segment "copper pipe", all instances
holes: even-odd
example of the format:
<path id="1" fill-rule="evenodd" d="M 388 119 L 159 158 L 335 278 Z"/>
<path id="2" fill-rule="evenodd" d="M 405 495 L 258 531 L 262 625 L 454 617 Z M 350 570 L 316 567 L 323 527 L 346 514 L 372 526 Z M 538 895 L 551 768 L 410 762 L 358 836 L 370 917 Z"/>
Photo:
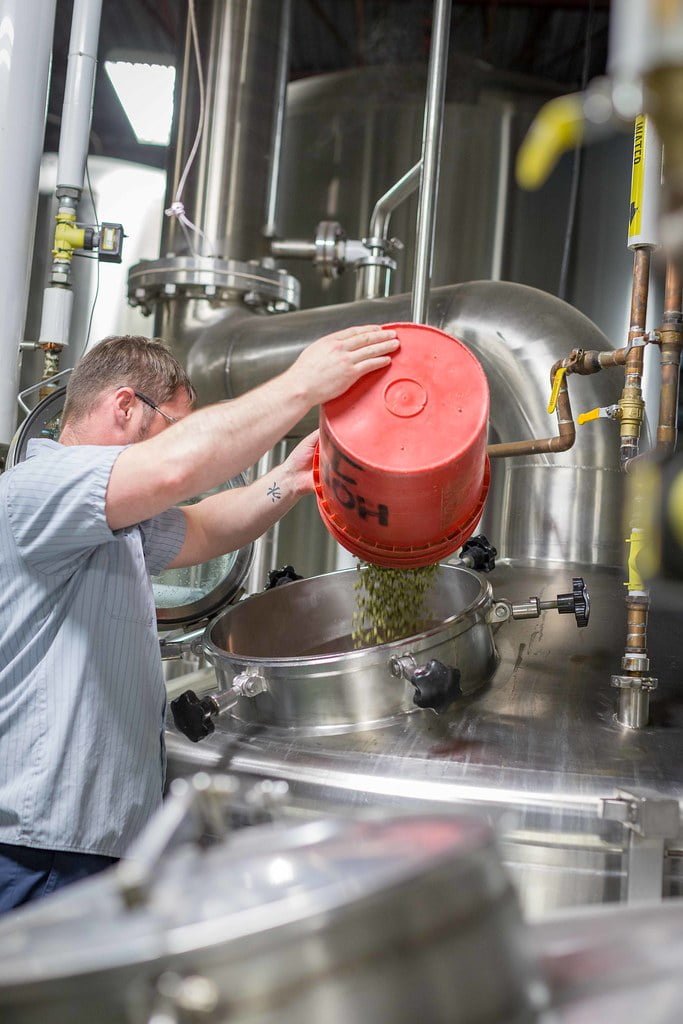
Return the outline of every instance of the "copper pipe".
<path id="1" fill-rule="evenodd" d="M 635 337 L 641 336 L 645 332 L 648 298 L 651 251 L 648 247 L 639 247 L 634 252 L 629 337 L 629 342 Z"/>
<path id="2" fill-rule="evenodd" d="M 651 250 L 644 246 L 634 250 L 630 319 L 628 335 L 628 346 L 625 367 L 625 383 L 619 403 L 621 444 L 620 449 L 622 469 L 627 470 L 629 461 L 638 456 L 640 435 L 644 414 L 644 406 L 641 389 L 644 354 L 643 339 L 645 335 L 649 286 Z"/>
<path id="3" fill-rule="evenodd" d="M 590 350 L 586 351 L 576 350 L 570 354 L 568 361 L 568 373 L 583 375 L 589 375 L 599 372 L 600 370 L 625 365 L 628 349 L 622 348 L 601 352 Z"/>
<path id="4" fill-rule="evenodd" d="M 559 430 L 558 435 L 550 438 L 494 444 L 488 446 L 487 451 L 490 458 L 497 458 L 563 452 L 571 448 L 575 442 L 576 432 L 565 376 L 560 387 L 557 400 L 557 411 Z M 554 380 L 557 371 L 564 363 L 558 361 L 551 370 L 551 385 Z"/>
<path id="5" fill-rule="evenodd" d="M 674 451 L 677 439 L 677 425 L 681 352 L 683 348 L 682 279 L 677 267 L 670 261 L 667 265 L 665 288 L 665 304 L 662 325 L 660 333 L 661 384 L 659 412 L 656 438 L 658 452 L 668 455 Z"/>
<path id="6" fill-rule="evenodd" d="M 679 320 L 681 316 L 681 303 L 683 284 L 682 278 L 677 266 L 669 261 L 666 268 L 664 308 L 664 319 L 666 320 L 668 314 L 677 314 Z"/>
<path id="7" fill-rule="evenodd" d="M 626 601 L 627 615 L 627 631 L 625 649 L 625 657 L 647 654 L 647 634 L 648 612 L 649 603 L 646 597 L 636 599 L 628 597 Z"/>
<path id="8" fill-rule="evenodd" d="M 558 368 L 564 367 L 567 372 L 559 391 L 557 405 L 559 431 L 557 436 L 543 439 L 493 444 L 488 446 L 487 451 L 490 458 L 498 458 L 563 452 L 571 448 L 575 442 L 576 432 L 566 381 L 569 374 L 590 375 L 611 367 L 624 365 L 629 352 L 628 348 L 600 352 L 593 350 L 574 349 L 565 360 L 556 362 L 551 371 L 551 387 Z"/>

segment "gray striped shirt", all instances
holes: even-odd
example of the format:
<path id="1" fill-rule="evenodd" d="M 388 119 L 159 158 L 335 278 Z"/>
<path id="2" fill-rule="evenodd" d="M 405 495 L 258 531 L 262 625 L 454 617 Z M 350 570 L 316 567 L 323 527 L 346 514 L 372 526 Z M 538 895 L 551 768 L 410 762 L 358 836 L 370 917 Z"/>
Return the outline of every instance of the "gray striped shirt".
<path id="1" fill-rule="evenodd" d="M 0 477 L 0 842 L 45 848 L 120 856 L 161 803 L 164 767 L 163 726 L 165 695 L 150 577 L 168 566 L 181 549 L 185 533 L 184 514 L 175 508 L 139 525 L 112 533 L 105 519 L 105 497 L 111 470 L 122 447 L 64 446 L 49 440 L 31 441 L 27 460 Z"/>

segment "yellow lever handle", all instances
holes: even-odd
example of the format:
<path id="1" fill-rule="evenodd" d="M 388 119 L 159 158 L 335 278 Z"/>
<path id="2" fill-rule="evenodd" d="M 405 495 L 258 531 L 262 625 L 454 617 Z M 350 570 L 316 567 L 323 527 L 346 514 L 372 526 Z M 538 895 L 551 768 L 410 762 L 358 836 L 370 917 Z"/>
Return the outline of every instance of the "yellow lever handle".
<path id="1" fill-rule="evenodd" d="M 556 371 L 547 408 L 547 412 L 551 414 L 555 412 L 557 405 L 558 398 L 561 386 L 567 371 L 565 367 L 561 367 Z"/>
<path id="2" fill-rule="evenodd" d="M 577 418 L 577 422 L 580 426 L 586 423 L 599 418 L 602 411 L 600 407 L 599 407 L 594 409 L 580 414 Z"/>
<path id="3" fill-rule="evenodd" d="M 555 98 L 544 105 L 536 116 L 519 151 L 516 163 L 516 175 L 518 184 L 525 189 L 531 190 L 539 188 L 546 181 L 560 157 L 565 152 L 572 149 L 582 141 L 584 127 L 584 121 L 581 97 L 577 94 Z"/>

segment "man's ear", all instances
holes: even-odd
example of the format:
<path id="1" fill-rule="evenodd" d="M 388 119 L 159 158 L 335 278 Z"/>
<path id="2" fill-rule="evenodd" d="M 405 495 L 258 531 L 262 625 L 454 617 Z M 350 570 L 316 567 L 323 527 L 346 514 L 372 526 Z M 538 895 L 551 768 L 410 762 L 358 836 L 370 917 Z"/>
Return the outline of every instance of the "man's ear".
<path id="1" fill-rule="evenodd" d="M 113 401 L 116 419 L 122 424 L 131 418 L 135 396 L 133 390 L 127 387 L 123 387 L 116 390 Z"/>

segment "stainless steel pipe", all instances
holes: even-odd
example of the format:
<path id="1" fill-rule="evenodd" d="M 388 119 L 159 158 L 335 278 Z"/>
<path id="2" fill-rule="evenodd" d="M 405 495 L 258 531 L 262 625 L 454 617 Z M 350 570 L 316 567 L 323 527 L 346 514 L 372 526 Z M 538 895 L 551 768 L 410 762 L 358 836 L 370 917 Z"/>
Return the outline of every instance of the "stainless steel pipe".
<path id="1" fill-rule="evenodd" d="M 452 0 L 435 0 L 425 108 L 422 159 L 423 168 L 418 205 L 416 244 L 414 259 L 411 312 L 410 319 L 417 323 L 426 323 L 431 278 L 440 163 L 449 35 Z"/>
<path id="2" fill-rule="evenodd" d="M 609 351 L 609 342 L 588 318 L 554 296 L 519 284 L 483 281 L 438 288 L 431 292 L 427 321 L 466 342 L 482 362 L 491 390 L 491 442 L 547 436 L 551 421 L 545 409 L 549 393 L 548 368 L 575 346 L 585 350 Z M 563 453 L 530 455 L 517 459 L 496 460 L 484 524 L 500 552 L 508 557 L 532 557 L 621 566 L 623 557 L 623 535 L 614 508 L 621 507 L 623 486 L 612 424 L 602 420 L 583 431 L 575 447 Z M 238 396 L 288 368 L 305 346 L 326 333 L 359 323 L 403 322 L 410 318 L 410 294 L 321 308 L 270 318 L 257 317 L 236 306 L 222 312 L 221 317 L 204 331 L 190 352 L 187 367 L 204 403 Z M 620 390 L 619 374 L 602 373 L 574 379 L 577 409 L 615 404 Z M 292 430 L 292 436 L 300 436 L 317 425 L 314 413 Z"/>
<path id="3" fill-rule="evenodd" d="M 388 297 L 390 293 L 392 276 L 396 268 L 392 255 L 393 246 L 389 241 L 389 226 L 392 212 L 419 187 L 423 165 L 421 159 L 379 198 L 375 206 L 370 220 L 369 237 L 364 240 L 369 255 L 355 266 L 356 276 L 356 300 Z"/>
<path id="4" fill-rule="evenodd" d="M 269 185 L 269 153 L 274 137 L 273 126 L 277 119 L 277 76 L 283 62 L 279 59 L 286 5 L 268 0 L 202 0 L 197 5 L 197 24 L 205 89 L 204 129 L 197 156 L 189 173 L 182 199 L 191 220 L 199 226 L 215 248 L 213 255 L 242 260 L 265 254 L 262 231 Z M 166 207 L 171 205 L 196 133 L 199 114 L 199 91 L 189 23 L 179 63 L 181 67 L 171 150 L 173 164 L 169 167 Z M 187 254 L 187 244 L 176 220 L 166 218 L 162 234 L 161 253 Z"/>
<path id="5" fill-rule="evenodd" d="M 395 209 L 419 187 L 423 164 L 421 159 L 379 198 L 373 210 L 370 223 L 370 237 L 387 239 L 391 215 Z"/>
<path id="6" fill-rule="evenodd" d="M 274 238 L 278 232 L 278 209 L 279 187 L 286 108 L 286 100 L 290 60 L 292 13 L 292 0 L 281 0 L 281 12 L 280 43 L 276 76 L 276 106 L 271 143 L 266 204 L 265 223 L 263 231 L 264 238 Z"/>
<path id="7" fill-rule="evenodd" d="M 249 260 L 267 254 L 268 248 L 263 238 L 264 212 L 274 200 L 274 175 L 279 159 L 270 148 L 282 138 L 276 123 L 282 115 L 278 84 L 286 74 L 287 57 L 282 53 L 286 31 L 287 4 L 264 0 L 202 0 L 196 5 L 197 27 L 205 92 L 204 126 L 201 141 L 181 197 L 189 218 L 204 232 L 213 255 L 235 260 Z M 198 128 L 200 107 L 198 79 L 189 20 L 178 60 L 174 121 L 167 176 L 166 209 L 173 203 Z M 155 308 L 155 334 L 165 338 L 182 363 L 198 334 L 223 312 L 205 298 L 172 292 Z M 176 218 L 164 218 L 160 251 L 162 260 L 169 252 L 179 257 L 190 255 L 188 241 Z"/>

